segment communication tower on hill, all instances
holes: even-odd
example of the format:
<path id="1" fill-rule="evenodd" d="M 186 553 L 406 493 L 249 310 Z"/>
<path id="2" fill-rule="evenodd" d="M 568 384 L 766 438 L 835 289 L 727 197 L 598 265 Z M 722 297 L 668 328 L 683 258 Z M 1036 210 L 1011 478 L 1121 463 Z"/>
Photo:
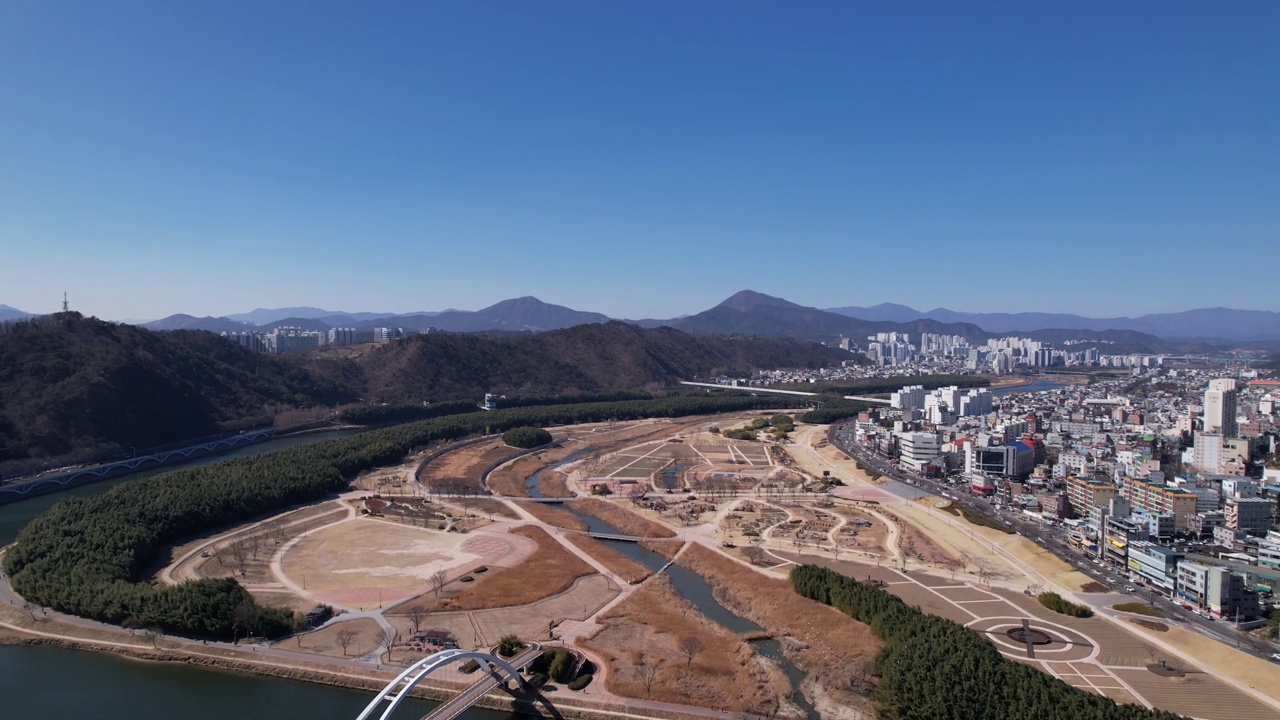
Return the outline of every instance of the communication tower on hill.
<path id="1" fill-rule="evenodd" d="M 69 306 L 67 298 L 67 294 L 68 293 L 64 292 L 64 298 L 62 304 L 62 312 L 69 312 Z"/>

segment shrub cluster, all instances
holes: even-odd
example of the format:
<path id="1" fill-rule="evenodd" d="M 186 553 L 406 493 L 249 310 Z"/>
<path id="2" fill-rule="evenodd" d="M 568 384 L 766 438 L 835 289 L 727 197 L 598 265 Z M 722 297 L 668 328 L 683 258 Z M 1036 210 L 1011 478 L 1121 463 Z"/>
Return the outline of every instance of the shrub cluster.
<path id="1" fill-rule="evenodd" d="M 1038 601 L 1045 607 L 1061 614 L 1079 618 L 1087 618 L 1092 616 L 1092 610 L 1086 606 L 1071 602 L 1054 592 L 1043 592 L 1038 595 Z"/>
<path id="2" fill-rule="evenodd" d="M 881 681 L 875 693 L 880 717 L 898 720 L 1057 720 L 1178 720 L 1179 715 L 1129 704 L 1119 705 L 1107 698 L 1081 690 L 1034 668 L 1002 657 L 994 645 L 976 633 L 952 621 L 927 614 L 876 586 L 861 583 L 820 566 L 801 566 L 791 570 L 790 581 L 798 594 L 828 604 L 866 624 L 886 643 L 875 663 Z"/>
<path id="3" fill-rule="evenodd" d="M 543 446 L 552 442 L 552 435 L 544 429 L 535 427 L 519 427 L 506 431 L 501 438 L 508 446 L 524 449 L 528 449 Z"/>
<path id="4" fill-rule="evenodd" d="M 401 461 L 409 453 L 437 442 L 519 427 L 742 411 L 784 401 L 749 397 L 690 396 L 657 400 L 564 405 L 461 414 L 365 432 L 352 437 L 299 446 L 264 455 L 172 471 L 119 486 L 97 497 L 63 500 L 29 523 L 5 556 L 4 566 L 15 590 L 27 600 L 73 615 L 118 624 L 130 618 L 173 634 L 227 638 L 252 631 L 259 636 L 275 637 L 289 632 L 295 617 L 287 609 L 261 608 L 234 579 L 204 579 L 167 587 L 139 581 L 165 548 L 189 536 L 318 499 L 344 489 L 359 472 Z"/>

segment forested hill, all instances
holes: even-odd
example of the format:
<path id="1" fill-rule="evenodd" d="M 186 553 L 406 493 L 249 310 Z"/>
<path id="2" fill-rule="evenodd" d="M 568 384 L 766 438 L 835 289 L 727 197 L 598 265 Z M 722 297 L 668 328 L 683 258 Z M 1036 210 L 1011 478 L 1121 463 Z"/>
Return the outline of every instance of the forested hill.
<path id="1" fill-rule="evenodd" d="M 0 462 L 10 471 L 20 471 L 13 463 L 20 459 L 58 457 L 71 461 L 95 459 L 121 451 L 166 444 L 242 428 L 268 425 L 279 408 L 343 403 L 356 399 L 350 389 L 291 363 L 255 353 L 211 333 L 195 331 L 156 333 L 132 326 L 109 323 L 70 312 L 0 325 Z"/>
<path id="2" fill-rule="evenodd" d="M 0 325 L 0 473 L 27 472 L 55 457 L 60 464 L 97 460 L 119 453 L 271 424 L 277 412 L 298 407 L 331 406 L 363 400 L 395 403 L 448 400 L 480 401 L 486 392 L 528 396 L 639 389 L 677 379 L 770 368 L 834 366 L 855 356 L 803 340 L 692 336 L 669 328 L 646 330 L 619 322 L 580 326 L 552 332 L 497 337 L 444 333 L 417 336 L 361 353 L 320 352 L 311 357 L 279 357 L 255 353 L 207 331 L 155 332 L 66 313 Z"/>
<path id="3" fill-rule="evenodd" d="M 649 384 L 761 369 L 835 366 L 854 357 L 850 353 L 803 340 L 693 336 L 670 328 L 644 329 L 618 321 L 542 333 L 497 337 L 466 334 L 423 334 L 392 344 L 361 357 L 357 365 L 337 368 L 330 364 L 322 373 L 342 372 L 343 381 L 359 385 L 366 399 L 375 401 L 412 400 L 478 399 L 485 392 L 526 395 L 640 389 Z"/>

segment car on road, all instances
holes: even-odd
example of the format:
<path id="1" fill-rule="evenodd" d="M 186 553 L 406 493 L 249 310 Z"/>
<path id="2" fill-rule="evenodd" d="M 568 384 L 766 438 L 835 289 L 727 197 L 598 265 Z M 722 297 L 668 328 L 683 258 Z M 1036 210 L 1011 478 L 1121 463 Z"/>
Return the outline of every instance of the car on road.
<path id="1" fill-rule="evenodd" d="M 1280 661 L 1280 653 L 1273 653 L 1270 655 L 1270 659 L 1274 661 Z"/>

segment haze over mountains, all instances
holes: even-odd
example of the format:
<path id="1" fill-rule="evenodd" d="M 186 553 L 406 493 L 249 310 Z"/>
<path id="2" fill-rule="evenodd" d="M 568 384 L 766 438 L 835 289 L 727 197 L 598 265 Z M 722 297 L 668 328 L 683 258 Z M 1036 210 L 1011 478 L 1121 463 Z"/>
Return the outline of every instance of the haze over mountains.
<path id="1" fill-rule="evenodd" d="M 645 328 L 668 326 L 701 335 L 722 334 L 824 339 L 845 336 L 859 340 L 869 333 L 893 331 L 913 333 L 929 332 L 961 335 L 974 339 L 1011 333 L 1025 334 L 1042 340 L 1087 339 L 1143 344 L 1155 339 L 1246 342 L 1280 341 L 1280 312 L 1209 308 L 1134 317 L 1090 318 L 1072 314 L 1042 313 L 971 313 L 939 308 L 923 312 L 907 306 L 889 303 L 821 309 L 805 306 L 745 289 L 714 307 L 695 314 L 668 319 L 626 320 Z M 504 331 L 544 331 L 610 321 L 606 315 L 550 304 L 528 296 L 503 301 L 477 311 L 446 310 L 403 313 L 343 312 L 314 307 L 262 308 L 221 317 L 196 317 L 182 313 L 141 325 L 150 330 L 196 329 L 223 332 L 242 330 L 269 330 L 283 325 L 315 330 L 342 327 L 365 329 L 389 325 L 416 332 L 429 328 L 453 332 Z M 29 313 L 0 304 L 0 321 L 30 317 Z"/>
<path id="2" fill-rule="evenodd" d="M 1050 328 L 1098 331 L 1113 330 L 1130 330 L 1169 339 L 1201 339 L 1216 338 L 1245 341 L 1272 340 L 1280 338 L 1280 312 L 1211 308 L 1197 309 L 1174 313 L 1149 314 L 1137 317 L 1090 318 L 1072 314 L 1024 312 L 1020 313 L 971 313 L 939 308 L 924 312 L 903 305 L 884 303 L 867 307 L 854 306 L 830 308 L 831 312 L 870 321 L 909 322 L 927 319 L 951 323 L 958 322 L 975 324 L 992 333 L 1025 332 Z"/>

